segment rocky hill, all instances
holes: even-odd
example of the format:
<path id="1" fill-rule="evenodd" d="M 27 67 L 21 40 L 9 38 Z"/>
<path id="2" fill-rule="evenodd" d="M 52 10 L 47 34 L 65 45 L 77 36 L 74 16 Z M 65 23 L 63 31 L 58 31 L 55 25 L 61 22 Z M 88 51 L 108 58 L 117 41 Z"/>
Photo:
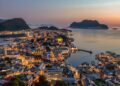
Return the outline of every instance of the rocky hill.
<path id="1" fill-rule="evenodd" d="M 58 30 L 60 28 L 53 26 L 42 26 L 37 28 L 40 28 L 38 29 L 49 30 Z"/>
<path id="2" fill-rule="evenodd" d="M 69 27 L 71 28 L 75 28 L 86 29 L 108 29 L 108 26 L 104 24 L 100 24 L 97 20 L 84 20 L 80 22 L 73 22 L 72 25 L 71 23 Z"/>
<path id="3" fill-rule="evenodd" d="M 0 31 L 15 31 L 27 29 L 31 29 L 30 28 L 24 20 L 25 19 L 19 18 L 13 18 L 15 19 L 10 19 L 2 21 L 1 19 L 0 24 Z"/>

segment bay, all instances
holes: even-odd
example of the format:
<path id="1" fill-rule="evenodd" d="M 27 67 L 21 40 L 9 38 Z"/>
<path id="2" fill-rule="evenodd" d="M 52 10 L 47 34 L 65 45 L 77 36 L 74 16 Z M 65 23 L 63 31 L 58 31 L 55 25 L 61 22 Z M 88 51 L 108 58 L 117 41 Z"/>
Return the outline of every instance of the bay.
<path id="1" fill-rule="evenodd" d="M 120 30 L 110 30 L 112 29 L 107 30 L 103 30 L 87 29 L 72 29 L 73 33 L 73 38 L 75 39 L 74 44 L 77 48 L 88 50 L 90 50 L 94 53 L 92 54 L 91 54 L 84 52 L 81 51 L 76 53 L 72 54 L 67 60 L 68 63 L 74 66 L 77 66 L 82 63 L 85 62 L 91 63 L 91 61 L 93 61 L 98 62 L 95 59 L 95 55 L 102 52 L 110 51 L 114 52 L 118 54 L 120 54 Z"/>

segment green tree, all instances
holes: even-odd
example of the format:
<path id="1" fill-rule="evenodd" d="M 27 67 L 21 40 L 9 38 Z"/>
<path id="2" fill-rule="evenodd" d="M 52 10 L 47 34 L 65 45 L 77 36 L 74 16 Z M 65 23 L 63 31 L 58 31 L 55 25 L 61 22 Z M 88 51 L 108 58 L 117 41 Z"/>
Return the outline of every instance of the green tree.
<path id="1" fill-rule="evenodd" d="M 69 86 L 69 84 L 67 82 L 63 81 L 56 81 L 56 82 L 55 86 Z"/>
<path id="2" fill-rule="evenodd" d="M 97 86 L 106 86 L 106 82 L 104 80 L 100 79 L 97 79 L 95 80 L 94 81 Z"/>
<path id="3" fill-rule="evenodd" d="M 45 76 L 40 76 L 39 81 L 39 82 L 34 85 L 36 86 L 50 86 L 50 84 L 47 80 Z"/>
<path id="4" fill-rule="evenodd" d="M 13 78 L 10 80 L 11 81 L 7 83 L 3 86 L 27 86 L 23 81 L 18 78 Z"/>

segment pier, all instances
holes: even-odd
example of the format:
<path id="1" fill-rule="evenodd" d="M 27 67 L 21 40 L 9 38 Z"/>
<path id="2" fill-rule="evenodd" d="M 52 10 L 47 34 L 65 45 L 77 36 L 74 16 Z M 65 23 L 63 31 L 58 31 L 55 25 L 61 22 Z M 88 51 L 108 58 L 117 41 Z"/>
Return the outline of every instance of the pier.
<path id="1" fill-rule="evenodd" d="M 93 52 L 89 50 L 79 49 L 77 50 L 79 51 L 86 52 L 92 54 Z"/>

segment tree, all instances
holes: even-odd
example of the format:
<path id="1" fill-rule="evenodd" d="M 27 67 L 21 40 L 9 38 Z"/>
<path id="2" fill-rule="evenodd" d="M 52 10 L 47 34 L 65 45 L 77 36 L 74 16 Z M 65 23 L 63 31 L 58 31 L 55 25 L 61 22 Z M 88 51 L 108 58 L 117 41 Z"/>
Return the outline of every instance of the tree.
<path id="1" fill-rule="evenodd" d="M 97 86 L 106 86 L 106 82 L 104 80 L 100 79 L 97 79 L 95 80 L 94 81 Z"/>
<path id="2" fill-rule="evenodd" d="M 23 81 L 18 78 L 13 78 L 10 80 L 11 81 L 7 83 L 3 86 L 27 86 Z"/>
<path id="3" fill-rule="evenodd" d="M 69 86 L 69 84 L 67 82 L 63 81 L 56 81 L 56 82 L 55 86 Z"/>
<path id="4" fill-rule="evenodd" d="M 7 63 L 11 63 L 11 60 L 8 56 L 7 58 L 6 56 L 5 61 L 7 61 Z"/>
<path id="5" fill-rule="evenodd" d="M 34 85 L 36 86 L 50 86 L 50 84 L 47 80 L 45 76 L 41 75 L 39 79 L 39 82 Z"/>

